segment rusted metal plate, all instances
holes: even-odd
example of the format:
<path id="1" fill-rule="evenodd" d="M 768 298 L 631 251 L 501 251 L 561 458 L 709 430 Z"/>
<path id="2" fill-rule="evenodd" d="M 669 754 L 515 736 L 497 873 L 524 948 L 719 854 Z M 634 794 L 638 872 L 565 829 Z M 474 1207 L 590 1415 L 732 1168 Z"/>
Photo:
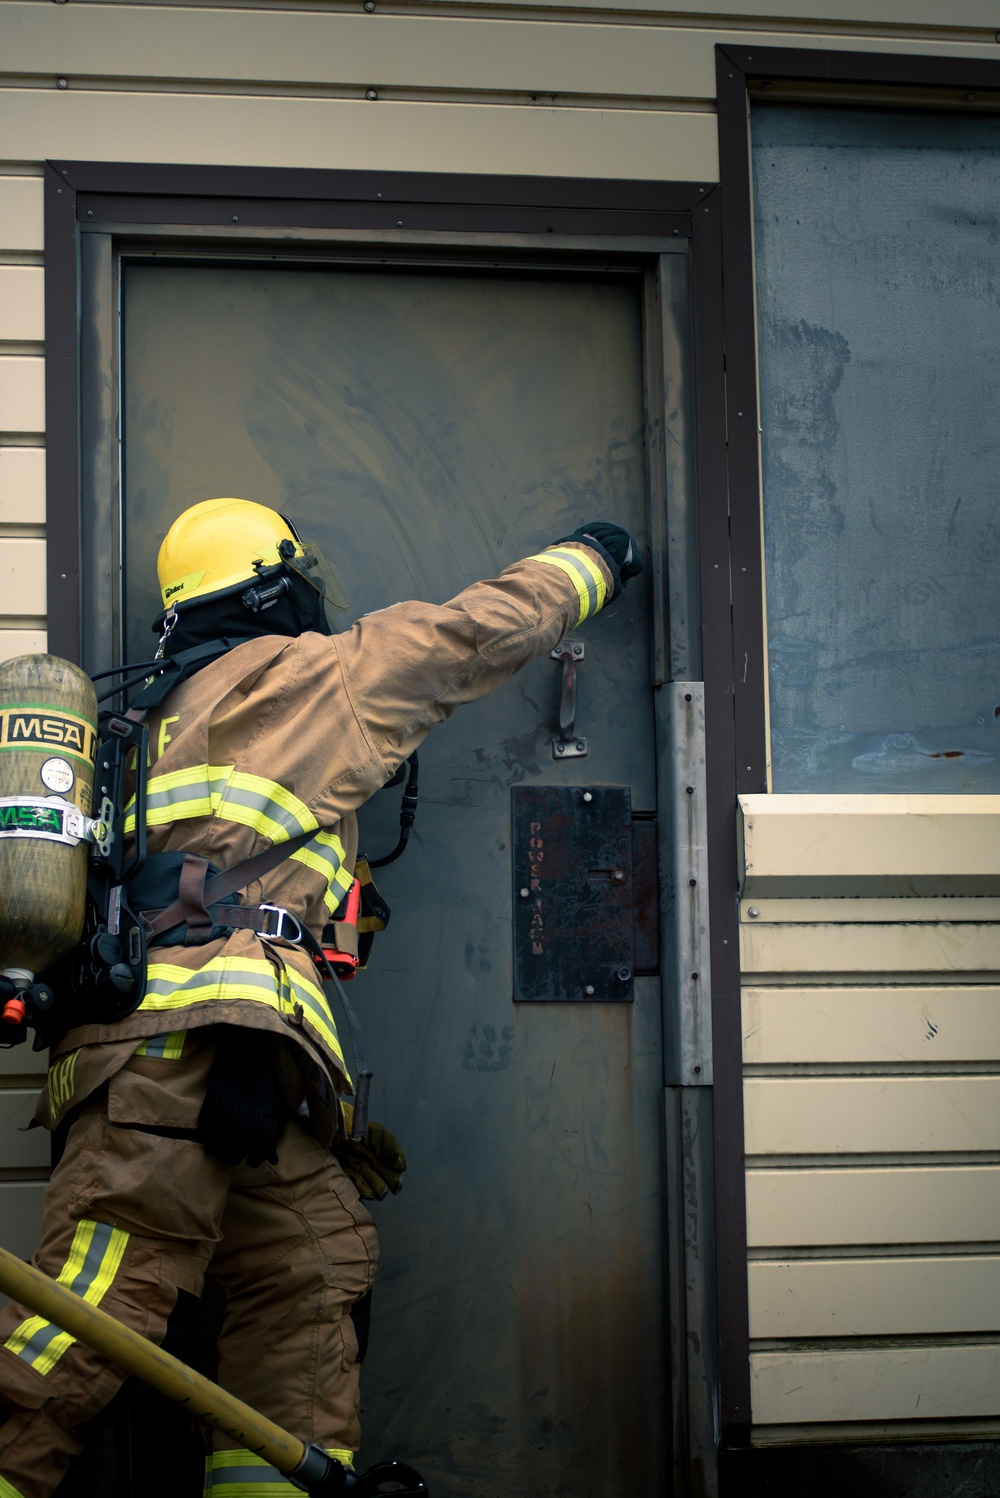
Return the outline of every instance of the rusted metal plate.
<path id="1" fill-rule="evenodd" d="M 516 1001 L 630 1002 L 634 970 L 632 920 L 634 894 L 630 790 L 625 788 L 534 786 L 512 786 L 514 869 L 514 997 Z"/>

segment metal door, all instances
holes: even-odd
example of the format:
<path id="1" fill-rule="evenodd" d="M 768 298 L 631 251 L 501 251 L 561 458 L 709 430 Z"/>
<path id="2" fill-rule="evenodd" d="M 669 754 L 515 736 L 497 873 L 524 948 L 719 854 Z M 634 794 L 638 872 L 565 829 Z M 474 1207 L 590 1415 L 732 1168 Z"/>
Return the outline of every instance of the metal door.
<path id="1" fill-rule="evenodd" d="M 547 657 L 433 733 L 421 753 L 421 806 L 408 853 L 380 881 L 394 912 L 368 972 L 352 986 L 377 1072 L 373 1111 L 399 1134 L 411 1162 L 402 1195 L 375 1207 L 384 1250 L 363 1384 L 366 1460 L 397 1453 L 425 1471 L 435 1498 L 629 1498 L 663 1492 L 667 1465 L 660 1101 L 663 1077 L 659 978 L 636 977 L 622 1002 L 513 1002 L 512 786 L 628 787 L 633 813 L 655 813 L 653 708 L 645 579 L 581 632 L 577 726 L 589 745 L 587 758 L 554 759 L 561 666 Z M 129 265 L 124 279 L 125 607 L 130 657 L 149 656 L 156 548 L 170 520 L 189 503 L 217 494 L 254 498 L 288 513 L 336 559 L 356 616 L 410 595 L 439 601 L 599 515 L 619 519 L 645 539 L 648 506 L 644 435 L 641 277 L 415 269 L 411 267 L 297 269 L 144 263 Z M 395 843 L 398 800 L 387 790 L 362 813 L 363 849 L 377 856 Z"/>

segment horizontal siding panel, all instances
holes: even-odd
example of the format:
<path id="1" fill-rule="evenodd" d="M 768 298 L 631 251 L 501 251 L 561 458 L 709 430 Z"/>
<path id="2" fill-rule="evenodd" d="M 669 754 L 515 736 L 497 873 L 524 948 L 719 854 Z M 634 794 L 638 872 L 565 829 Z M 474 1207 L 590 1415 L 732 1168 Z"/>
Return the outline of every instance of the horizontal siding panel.
<path id="1" fill-rule="evenodd" d="M 0 1049 L 0 1078 L 16 1076 L 22 1077 L 37 1076 L 44 1078 L 47 1070 L 48 1050 L 37 1052 L 33 1050 L 33 1036 L 25 1043 L 16 1047 Z"/>
<path id="2" fill-rule="evenodd" d="M 79 159 L 407 171 L 441 171 L 444 162 L 450 172 L 658 179 L 669 177 L 712 182 L 718 177 L 717 122 L 711 114 L 630 109 L 612 110 L 381 101 L 180 95 L 31 88 L 7 92 L 4 101 L 5 151 L 20 160 Z"/>
<path id="3" fill-rule="evenodd" d="M 155 78 L 229 83 L 404 87 L 713 100 L 715 96 L 714 45 L 721 40 L 735 47 L 771 46 L 844 47 L 844 38 L 773 30 L 766 35 L 734 29 L 577 22 L 571 25 L 536 17 L 531 20 L 304 11 L 173 8 L 167 6 L 75 4 L 62 11 L 35 2 L 4 6 L 4 71 L 31 76 L 59 71 L 72 77 Z M 994 60 L 996 48 L 971 40 L 935 49 Z M 921 47 L 910 38 L 899 38 L 893 48 L 901 52 Z M 861 39 L 862 49 L 884 48 L 884 40 Z"/>
<path id="4" fill-rule="evenodd" d="M 46 462 L 44 448 L 20 447 L 0 447 L 0 524 L 44 524 L 46 512 Z"/>
<path id="5" fill-rule="evenodd" d="M 971 1344 L 959 1346 L 788 1352 L 755 1352 L 751 1353 L 752 1417 L 757 1424 L 964 1418 L 988 1418 L 1000 1415 L 1000 1344 Z"/>
<path id="6" fill-rule="evenodd" d="M 0 250 L 12 252 L 25 251 L 40 252 L 44 246 L 43 221 L 43 183 L 41 178 L 0 175 Z"/>
<path id="7" fill-rule="evenodd" d="M 8 660 L 24 654 L 45 652 L 47 645 L 47 634 L 45 630 L 8 630 L 0 627 L 0 661 Z M 2 1055 L 7 1053 L 0 1053 L 0 1073 L 2 1073 Z"/>
<path id="8" fill-rule="evenodd" d="M 0 537 L 0 610 L 4 615 L 41 616 L 46 613 L 46 574 L 45 541 L 38 539 Z"/>
<path id="9" fill-rule="evenodd" d="M 916 1335 L 923 1336 L 1000 1332 L 1000 1258 L 996 1254 L 958 1257 L 854 1258 L 843 1260 L 752 1261 L 748 1267 L 750 1338 L 795 1338 Z"/>
<path id="10" fill-rule="evenodd" d="M 1000 1058 L 1000 987 L 927 987 L 838 988 L 745 988 L 742 996 L 744 1060 L 747 1064 L 948 1062 L 955 1061 L 994 1061 Z"/>
<path id="11" fill-rule="evenodd" d="M 767 0 L 766 15 L 776 20 L 815 21 L 819 30 L 825 22 L 857 23 L 860 29 L 878 24 L 897 26 L 901 19 L 899 0 L 874 0 L 870 6 L 860 0 Z M 990 0 L 955 0 L 948 8 L 949 26 L 995 29 L 996 14 Z M 580 0 L 581 5 L 612 11 L 621 10 L 671 15 L 677 13 L 664 7 L 663 0 Z M 939 0 L 916 0 L 905 7 L 905 22 L 914 27 L 941 28 L 941 13 Z M 685 0 L 683 11 L 686 16 L 705 16 L 707 24 L 718 23 L 720 8 L 718 0 Z M 757 19 L 763 11 L 761 0 L 727 0 L 725 16 L 735 18 Z M 537 0 L 511 0 L 513 4 L 537 6 Z M 469 4 L 494 4 L 496 0 L 469 0 Z M 894 39 L 893 51 L 902 44 Z M 765 45 L 758 32 L 758 45 Z"/>
<path id="12" fill-rule="evenodd" d="M 702 31 L 655 27 L 576 23 L 569 32 L 565 23 L 428 16 L 278 10 L 174 9 L 157 6 L 75 4 L 63 10 L 31 3 L 4 6 L 4 71 L 10 74 L 52 74 L 55 65 L 68 76 L 316 85 L 400 87 L 715 99 L 714 38 Z"/>
<path id="13" fill-rule="evenodd" d="M 947 894 L 949 881 L 981 879 L 981 890 L 962 885 L 961 894 L 1000 893 L 1000 797 L 957 796 L 793 795 L 749 795 L 740 797 L 746 893 L 795 897 L 813 894 L 875 894 L 881 884 L 887 894 L 931 893 L 936 881 Z"/>
<path id="14" fill-rule="evenodd" d="M 826 925 L 740 925 L 741 962 L 744 974 L 764 973 L 802 975 L 886 973 L 891 974 L 951 974 L 1000 971 L 1000 924 Z"/>
<path id="15" fill-rule="evenodd" d="M 1000 899 L 995 896 L 951 896 L 934 897 L 830 897 L 782 898 L 746 897 L 740 903 L 740 920 L 752 924 L 788 923 L 825 924 L 833 922 L 883 924 L 925 922 L 954 922 L 977 923 L 1000 922 Z"/>
<path id="16" fill-rule="evenodd" d="M 861 1154 L 898 1152 L 983 1151 L 1000 1149 L 1000 1077 L 927 1077 L 913 1078 L 857 1078 L 747 1079 L 744 1084 L 745 1146 L 748 1155 Z"/>
<path id="17" fill-rule="evenodd" d="M 18 1168 L 49 1168 L 51 1136 L 46 1129 L 38 1127 L 22 1132 L 23 1127 L 32 1120 L 37 1096 L 37 1089 L 0 1089 L 0 1166 L 7 1169 Z"/>
<path id="18" fill-rule="evenodd" d="M 44 359 L 36 357 L 0 356 L 0 432 L 20 434 L 42 434 L 45 429 L 44 398 Z"/>
<path id="19" fill-rule="evenodd" d="M 815 1170 L 749 1170 L 746 1178 L 748 1243 L 751 1248 L 951 1243 L 1000 1242 L 1000 1166 L 896 1167 L 890 1169 L 870 1168 Z"/>
<path id="20" fill-rule="evenodd" d="M 40 341 L 44 338 L 44 270 L 40 267 L 10 266 L 0 265 L 0 340 L 21 342 Z"/>

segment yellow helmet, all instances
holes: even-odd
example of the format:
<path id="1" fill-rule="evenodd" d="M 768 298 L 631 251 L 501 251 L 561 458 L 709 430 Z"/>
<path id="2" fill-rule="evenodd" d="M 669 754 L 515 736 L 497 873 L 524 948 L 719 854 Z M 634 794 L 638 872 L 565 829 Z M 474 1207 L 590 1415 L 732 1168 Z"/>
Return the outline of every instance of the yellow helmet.
<path id="1" fill-rule="evenodd" d="M 302 542 L 291 523 L 276 511 L 264 505 L 238 498 L 214 498 L 192 505 L 173 522 L 161 545 L 156 563 L 164 610 L 182 608 L 197 601 L 208 601 L 255 585 L 265 578 L 287 570 L 300 576 L 337 609 L 347 608 L 346 599 L 316 545 Z"/>

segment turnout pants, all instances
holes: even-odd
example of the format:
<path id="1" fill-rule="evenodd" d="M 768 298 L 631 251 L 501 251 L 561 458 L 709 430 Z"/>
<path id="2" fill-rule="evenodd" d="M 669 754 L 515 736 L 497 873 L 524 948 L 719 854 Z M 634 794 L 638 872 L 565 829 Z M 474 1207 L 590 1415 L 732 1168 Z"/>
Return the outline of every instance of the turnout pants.
<path id="1" fill-rule="evenodd" d="M 204 1074 L 203 1056 L 192 1065 L 181 1058 L 155 1068 L 147 1057 L 137 1058 L 86 1103 L 69 1129 L 66 1147 L 46 1194 L 37 1267 L 158 1344 L 181 1289 L 199 1296 L 208 1273 L 226 1290 L 226 1315 L 220 1339 L 219 1381 L 223 1386 L 284 1427 L 349 1463 L 358 1447 L 358 1347 L 350 1312 L 370 1287 L 378 1262 L 377 1236 L 371 1217 L 334 1157 L 290 1118 L 280 1138 L 278 1166 L 230 1166 L 207 1156 L 199 1142 L 155 1132 L 156 1124 L 114 1122 L 115 1115 L 149 1112 L 149 1099 L 160 1094 L 162 1118 L 184 1119 Z M 12 1412 L 0 1426 L 0 1498 L 48 1498 L 85 1443 L 81 1427 L 104 1408 L 125 1379 L 117 1367 L 24 1307 L 10 1304 L 0 1312 L 0 1404 Z M 205 1492 L 217 1498 L 292 1494 L 297 1491 L 261 1459 L 214 1431 L 208 1456 Z M 122 1106 L 120 1095 L 136 1097 L 136 1082 L 146 1106 Z"/>

